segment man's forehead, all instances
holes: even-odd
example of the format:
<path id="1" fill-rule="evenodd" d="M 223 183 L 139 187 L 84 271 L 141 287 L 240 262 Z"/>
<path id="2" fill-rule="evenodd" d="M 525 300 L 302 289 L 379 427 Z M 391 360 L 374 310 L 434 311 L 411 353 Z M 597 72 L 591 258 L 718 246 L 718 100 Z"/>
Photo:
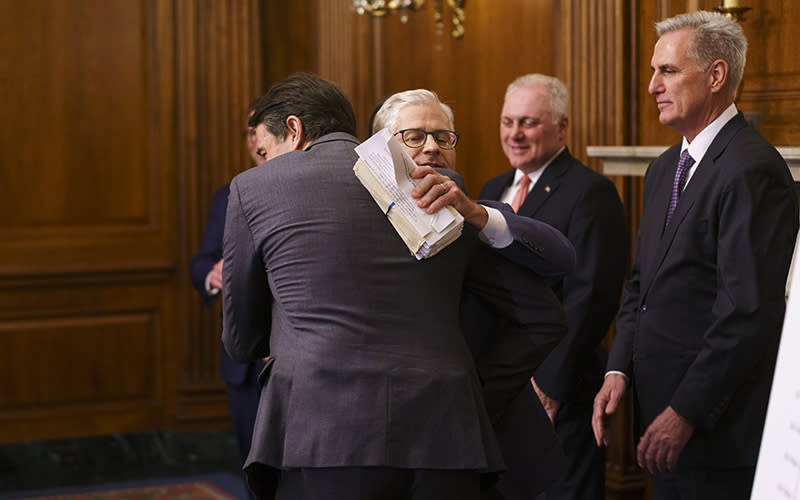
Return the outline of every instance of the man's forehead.
<path id="1" fill-rule="evenodd" d="M 687 59 L 692 35 L 691 31 L 685 29 L 666 33 L 659 38 L 655 44 L 651 61 L 661 64 L 667 63 L 671 60 Z"/>
<path id="2" fill-rule="evenodd" d="M 417 123 L 425 121 L 440 121 L 447 125 L 448 121 L 447 118 L 441 107 L 433 103 L 422 102 L 418 103 L 412 103 L 407 105 L 400 109 L 397 116 L 397 120 L 400 125 L 411 123 Z"/>
<path id="3" fill-rule="evenodd" d="M 540 116 L 550 112 L 550 101 L 545 89 L 541 86 L 516 87 L 505 97 L 503 108 L 501 112 L 503 116 L 520 118 L 527 116 Z"/>

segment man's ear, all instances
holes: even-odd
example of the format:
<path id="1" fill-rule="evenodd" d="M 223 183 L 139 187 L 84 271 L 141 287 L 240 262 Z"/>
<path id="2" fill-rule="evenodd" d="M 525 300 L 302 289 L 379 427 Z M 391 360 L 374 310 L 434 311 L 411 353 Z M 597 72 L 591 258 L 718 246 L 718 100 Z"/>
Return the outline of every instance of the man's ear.
<path id="1" fill-rule="evenodd" d="M 569 119 L 567 116 L 563 116 L 558 123 L 558 133 L 562 141 L 565 142 L 566 140 L 566 136 L 568 131 Z"/>
<path id="2" fill-rule="evenodd" d="M 290 142 L 293 150 L 297 150 L 304 149 L 306 144 L 303 124 L 299 117 L 295 115 L 289 115 L 286 120 L 287 129 L 286 140 Z"/>
<path id="3" fill-rule="evenodd" d="M 720 92 L 726 85 L 729 68 L 727 62 L 721 59 L 718 59 L 713 62 L 710 67 L 709 74 L 711 89 L 712 93 Z"/>

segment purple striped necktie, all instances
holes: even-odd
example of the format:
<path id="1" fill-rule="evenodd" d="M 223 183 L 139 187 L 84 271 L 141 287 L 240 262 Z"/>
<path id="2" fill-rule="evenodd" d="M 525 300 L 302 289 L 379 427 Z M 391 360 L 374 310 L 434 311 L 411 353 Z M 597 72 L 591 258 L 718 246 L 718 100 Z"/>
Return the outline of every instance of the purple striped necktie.
<path id="1" fill-rule="evenodd" d="M 688 149 L 686 149 L 681 154 L 677 169 L 675 175 L 671 197 L 669 204 L 665 225 L 664 227 L 667 227 L 678 203 L 679 197 L 686 183 L 688 171 L 694 163 L 694 159 L 690 155 Z"/>

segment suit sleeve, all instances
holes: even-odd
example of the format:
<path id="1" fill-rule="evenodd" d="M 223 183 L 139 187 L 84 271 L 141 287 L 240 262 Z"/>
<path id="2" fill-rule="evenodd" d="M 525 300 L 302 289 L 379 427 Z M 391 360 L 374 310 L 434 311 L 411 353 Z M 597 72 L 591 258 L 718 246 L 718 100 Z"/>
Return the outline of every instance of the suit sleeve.
<path id="1" fill-rule="evenodd" d="M 596 358 L 596 351 L 619 307 L 619 298 L 628 263 L 628 235 L 623 206 L 613 183 L 605 178 L 598 178 L 588 189 L 572 210 L 567 231 L 568 238 L 573 243 L 578 260 L 577 268 L 563 279 L 562 300 L 569 325 L 568 333 L 538 369 L 536 373 L 536 382 L 549 397 L 562 401 L 571 399 L 572 391 L 586 389 L 586 385 L 596 381 L 579 379 L 585 368 L 595 367 L 591 372 L 597 372 L 600 361 Z"/>
<path id="2" fill-rule="evenodd" d="M 193 286 L 199 294 L 204 305 L 209 305 L 215 301 L 218 295 L 209 295 L 205 288 L 205 281 L 206 277 L 213 267 L 223 256 L 223 236 L 228 195 L 227 186 L 218 190 L 213 197 L 208 219 L 198 252 L 193 257 L 190 263 L 190 274 Z"/>
<path id="3" fill-rule="evenodd" d="M 633 348 L 640 303 L 640 271 L 641 227 L 635 245 L 636 249 L 629 279 L 624 284 L 622 291 L 622 302 L 616 317 L 614 339 L 609 354 L 606 371 L 619 371 L 625 373 L 628 377 L 632 377 Z M 644 186 L 643 199 L 648 200 L 650 195 L 648 191 L 651 183 L 648 182 L 656 169 L 656 159 L 648 167 L 644 177 Z"/>
<path id="4" fill-rule="evenodd" d="M 733 394 L 751 380 L 763 379 L 764 371 L 770 377 L 776 354 L 785 307 L 784 287 L 798 222 L 797 199 L 790 183 L 776 166 L 763 162 L 730 179 L 718 205 L 719 221 L 716 252 L 716 295 L 712 308 L 712 321 L 704 334 L 701 348 L 672 397 L 671 406 L 679 413 L 704 428 L 711 428 L 726 410 Z"/>
<path id="5" fill-rule="evenodd" d="M 493 250 L 515 263 L 533 271 L 543 277 L 551 278 L 560 278 L 573 269 L 575 265 L 575 251 L 571 243 L 560 231 L 545 223 L 526 217 L 517 215 L 508 204 L 489 200 L 481 200 L 479 204 L 497 209 L 501 212 L 507 223 L 514 239 L 511 245 L 501 249 Z M 443 169 L 436 169 L 438 173 L 449 176 L 465 194 L 467 193 L 462 176 L 454 171 Z"/>
<path id="6" fill-rule="evenodd" d="M 222 340 L 226 350 L 233 360 L 240 363 L 246 363 L 269 355 L 269 336 L 271 320 L 271 307 L 272 299 L 268 286 L 267 275 L 259 253 L 254 242 L 254 237 L 242 205 L 237 178 L 232 182 L 227 211 L 224 241 L 223 290 L 223 329 Z"/>
<path id="7" fill-rule="evenodd" d="M 481 200 L 480 204 L 499 210 L 504 217 L 514 239 L 511 245 L 500 249 L 495 249 L 496 252 L 510 260 L 531 270 L 543 277 L 552 278 L 559 278 L 573 270 L 576 263 L 576 253 L 571 241 L 557 229 L 545 223 L 529 217 L 517 215 L 509 205 L 497 201 Z"/>

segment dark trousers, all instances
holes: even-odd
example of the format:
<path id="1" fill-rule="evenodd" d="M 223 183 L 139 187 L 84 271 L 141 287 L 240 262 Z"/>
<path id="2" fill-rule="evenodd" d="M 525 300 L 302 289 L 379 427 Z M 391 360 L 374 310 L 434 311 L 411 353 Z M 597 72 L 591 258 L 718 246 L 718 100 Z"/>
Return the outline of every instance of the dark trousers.
<path id="1" fill-rule="evenodd" d="M 257 371 L 251 368 L 250 372 L 256 372 L 248 375 L 247 379 L 241 384 L 226 383 L 226 390 L 228 398 L 230 414 L 236 438 L 238 451 L 243 464 L 250 450 L 254 427 L 260 396 L 260 388 L 257 380 Z"/>
<path id="2" fill-rule="evenodd" d="M 274 500 L 480 500 L 480 474 L 474 471 L 454 470 L 402 469 L 383 467 L 337 467 L 335 468 L 316 468 L 296 469 L 281 471 L 276 494 Z"/>
<path id="3" fill-rule="evenodd" d="M 538 496 L 536 500 L 605 500 L 605 450 L 596 445 L 591 424 L 592 401 L 573 402 L 567 402 L 560 408 L 555 421 L 555 430 L 567 459 L 567 467 L 564 474 L 544 493 Z"/>
<path id="4" fill-rule="evenodd" d="M 258 371 L 251 366 L 247 377 L 242 384 L 236 384 L 226 383 L 226 390 L 228 398 L 230 412 L 240 458 L 243 465 L 250 450 L 254 427 L 260 396 L 260 387 L 257 379 Z M 251 493 L 250 498 L 255 498 Z"/>
<path id="5" fill-rule="evenodd" d="M 706 468 L 698 469 L 680 469 L 672 473 L 659 473 L 651 475 L 654 500 L 749 500 L 756 467 L 746 467 L 744 468 L 710 469 Z"/>

